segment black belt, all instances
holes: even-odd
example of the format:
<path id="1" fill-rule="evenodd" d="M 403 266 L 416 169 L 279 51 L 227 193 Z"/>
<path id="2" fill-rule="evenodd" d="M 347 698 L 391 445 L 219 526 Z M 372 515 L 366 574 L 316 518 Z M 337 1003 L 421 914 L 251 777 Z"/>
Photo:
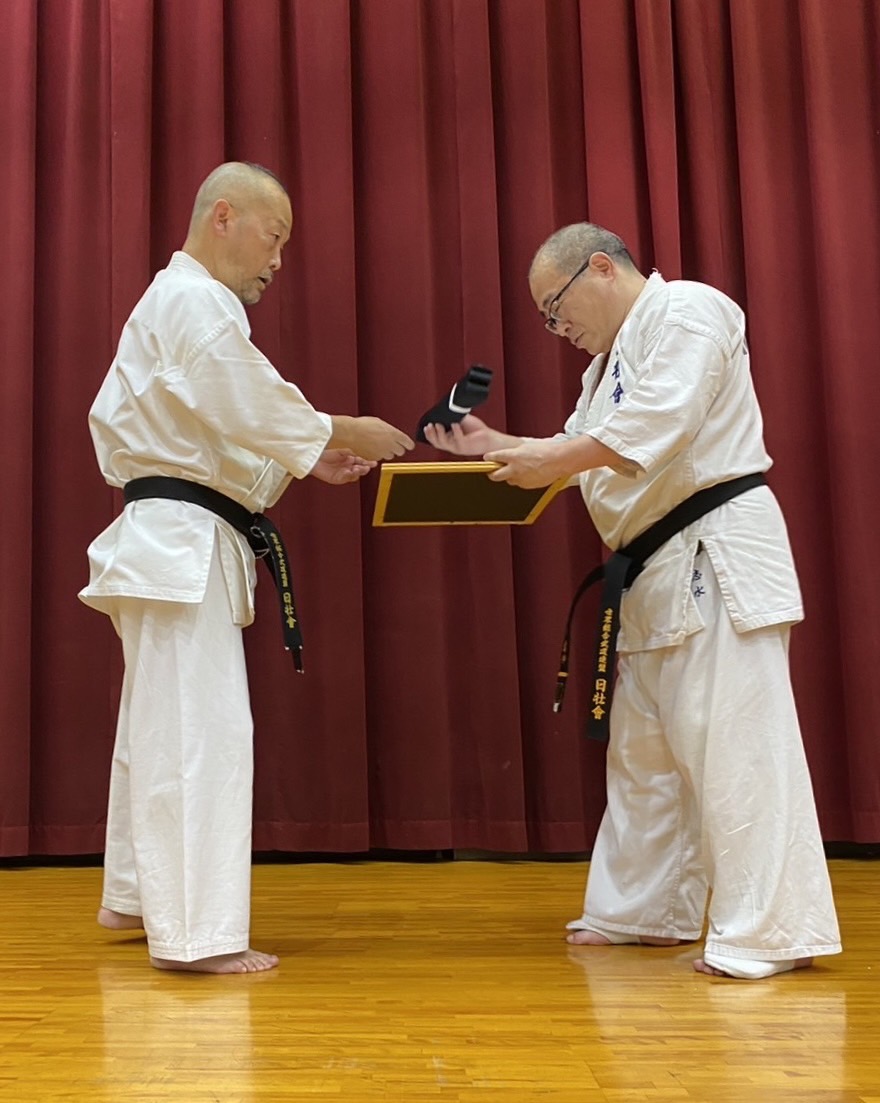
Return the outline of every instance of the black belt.
<path id="1" fill-rule="evenodd" d="M 698 491 L 682 502 L 627 545 L 611 555 L 607 561 L 589 573 L 577 589 L 570 606 L 561 653 L 553 712 L 561 712 L 567 679 L 572 621 L 579 600 L 588 589 L 600 580 L 604 579 L 594 666 L 590 708 L 587 723 L 587 736 L 604 741 L 608 739 L 608 722 L 613 692 L 616 645 L 619 628 L 619 608 L 623 592 L 629 588 L 644 568 L 646 560 L 674 535 L 715 508 L 749 490 L 767 483 L 763 473 L 755 473 L 726 481 Z"/>
<path id="2" fill-rule="evenodd" d="M 124 485 L 123 492 L 126 503 L 142 499 L 156 498 L 185 501 L 202 507 L 216 514 L 245 536 L 256 557 L 264 559 L 272 575 L 279 596 L 284 644 L 291 653 L 296 671 L 303 673 L 302 653 L 303 641 L 295 605 L 288 556 L 280 534 L 272 522 L 261 513 L 253 513 L 236 501 L 209 486 L 176 477 L 154 476 L 133 479 Z"/>

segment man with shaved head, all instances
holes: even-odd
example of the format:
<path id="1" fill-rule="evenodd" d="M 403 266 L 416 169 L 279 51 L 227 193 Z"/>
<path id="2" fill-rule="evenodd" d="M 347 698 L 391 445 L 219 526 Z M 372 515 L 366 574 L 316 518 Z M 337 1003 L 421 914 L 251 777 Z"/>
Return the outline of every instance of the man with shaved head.
<path id="1" fill-rule="evenodd" d="M 669 946 L 700 939 L 708 903 L 708 931 L 698 972 L 754 980 L 811 964 L 813 957 L 840 952 L 839 932 L 789 677 L 789 627 L 803 616 L 799 589 L 782 513 L 763 476 L 771 462 L 763 444 L 761 415 L 751 380 L 743 311 L 725 295 L 703 284 L 642 275 L 621 238 L 600 226 L 583 222 L 558 230 L 538 250 L 528 275 L 531 294 L 548 330 L 593 357 L 575 410 L 560 434 L 539 440 L 500 433 L 470 414 L 450 429 L 427 427 L 424 435 L 436 446 L 460 455 L 479 455 L 500 465 L 490 478 L 536 488 L 563 478 L 579 484 L 592 519 L 612 554 L 605 565 L 599 637 L 589 707 L 600 736 L 610 708 L 606 811 L 593 849 L 583 915 L 569 925 L 568 943 L 582 947 L 635 943 Z M 618 679 L 613 682 L 614 634 L 618 626 Z"/>
<path id="2" fill-rule="evenodd" d="M 286 382 L 252 342 L 245 307 L 257 303 L 276 275 L 292 228 L 291 202 L 280 180 L 262 166 L 231 161 L 216 168 L 198 190 L 186 242 L 149 286 L 123 329 L 115 358 L 92 407 L 89 422 L 100 469 L 110 485 L 124 488 L 126 508 L 89 548 L 90 581 L 79 597 L 110 616 L 123 644 L 125 671 L 111 775 L 103 897 L 97 920 L 108 929 L 145 928 L 151 963 L 159 969 L 244 974 L 274 968 L 278 957 L 249 947 L 252 777 L 252 725 L 241 633 L 254 616 L 255 551 L 269 551 L 282 605 L 286 640 L 297 659 L 301 642 L 283 543 L 262 512 L 277 501 L 292 479 L 311 475 L 334 485 L 356 481 L 383 459 L 391 459 L 414 447 L 408 435 L 376 417 L 325 414 L 316 410 L 294 384 Z"/>

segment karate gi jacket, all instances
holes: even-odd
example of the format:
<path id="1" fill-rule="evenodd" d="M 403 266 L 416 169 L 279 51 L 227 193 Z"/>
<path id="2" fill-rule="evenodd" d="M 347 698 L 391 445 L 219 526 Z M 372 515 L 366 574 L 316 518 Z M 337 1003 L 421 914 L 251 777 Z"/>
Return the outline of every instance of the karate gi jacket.
<path id="1" fill-rule="evenodd" d="M 653 273 L 626 318 L 609 352 L 595 357 L 583 377 L 582 394 L 560 437 L 588 434 L 620 455 L 622 463 L 614 469 L 604 467 L 580 473 L 579 482 L 588 511 L 603 541 L 612 551 L 621 548 L 695 491 L 744 474 L 767 471 L 772 462 L 764 447 L 762 420 L 750 373 L 744 313 L 732 300 L 714 288 L 690 281 L 667 281 Z M 733 624 L 738 632 L 803 619 L 801 596 L 785 523 L 775 496 L 768 487 L 759 487 L 721 506 L 674 536 L 653 555 L 621 602 L 620 651 L 650 650 L 677 644 L 704 626 L 693 593 L 694 560 L 700 543 L 708 555 Z"/>
<path id="2" fill-rule="evenodd" d="M 133 311 L 122 332 L 115 358 L 90 410 L 89 425 L 100 469 L 109 485 L 119 487 L 140 476 L 175 476 L 208 485 L 259 513 L 276 502 L 293 477 L 305 477 L 319 459 L 332 433 L 331 418 L 315 409 L 296 386 L 284 380 L 251 341 L 247 314 L 238 298 L 189 255 L 175 251 L 167 268 L 159 272 Z M 90 581 L 78 596 L 87 604 L 111 614 L 119 596 L 194 603 L 202 602 L 216 540 L 236 623 L 247 624 L 253 619 L 254 556 L 244 537 L 214 514 L 189 502 L 147 499 L 131 503 L 89 547 Z"/>

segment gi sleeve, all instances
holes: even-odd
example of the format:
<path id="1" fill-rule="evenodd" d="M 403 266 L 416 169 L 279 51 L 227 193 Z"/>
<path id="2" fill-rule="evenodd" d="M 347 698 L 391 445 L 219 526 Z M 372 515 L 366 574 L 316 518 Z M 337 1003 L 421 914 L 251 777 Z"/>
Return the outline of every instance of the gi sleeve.
<path id="1" fill-rule="evenodd" d="M 232 316 L 222 320 L 193 346 L 182 363 L 157 368 L 157 378 L 192 414 L 225 438 L 251 451 L 274 460 L 299 479 L 306 476 L 322 454 L 333 431 L 330 416 L 317 411 L 295 385 L 284 380 L 270 362 L 252 343 Z"/>
<path id="2" fill-rule="evenodd" d="M 718 337 L 709 329 L 685 321 L 665 325 L 643 370 L 621 402 L 589 429 L 589 434 L 647 473 L 666 464 L 695 438 L 720 388 L 731 358 Z"/>

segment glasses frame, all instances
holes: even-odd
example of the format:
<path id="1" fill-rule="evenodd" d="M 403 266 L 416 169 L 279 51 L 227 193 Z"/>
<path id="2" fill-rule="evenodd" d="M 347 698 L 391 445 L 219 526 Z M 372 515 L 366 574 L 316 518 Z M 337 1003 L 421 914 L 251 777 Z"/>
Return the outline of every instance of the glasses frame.
<path id="1" fill-rule="evenodd" d="M 551 301 L 548 307 L 545 322 L 545 328 L 552 333 L 557 333 L 559 324 L 562 320 L 558 315 L 558 310 L 563 298 L 573 284 L 586 270 L 589 266 L 594 253 L 591 253 Z"/>

